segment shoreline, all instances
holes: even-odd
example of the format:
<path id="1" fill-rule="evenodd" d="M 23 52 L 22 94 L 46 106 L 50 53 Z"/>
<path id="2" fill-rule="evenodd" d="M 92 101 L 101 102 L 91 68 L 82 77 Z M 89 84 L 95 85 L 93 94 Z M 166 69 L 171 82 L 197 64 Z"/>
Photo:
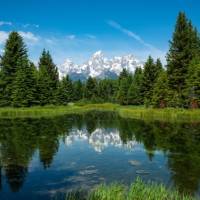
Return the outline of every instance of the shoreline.
<path id="1" fill-rule="evenodd" d="M 122 106 L 118 104 L 106 103 L 101 104 L 92 104 L 76 105 L 76 104 L 65 106 L 50 106 L 52 105 L 41 107 L 43 106 L 39 106 L 27 108 L 16 108 L 10 107 L 0 108 L 0 119 L 6 118 L 10 119 L 11 118 L 32 118 L 49 117 L 53 117 L 61 115 L 72 114 L 82 114 L 87 112 L 96 111 L 103 111 L 114 112 L 118 113 L 120 117 L 125 118 L 138 119 L 148 121 L 154 121 L 177 122 L 200 122 L 200 109 L 193 109 L 195 110 L 188 109 L 184 109 L 168 108 L 162 109 L 146 108 L 139 106 Z"/>

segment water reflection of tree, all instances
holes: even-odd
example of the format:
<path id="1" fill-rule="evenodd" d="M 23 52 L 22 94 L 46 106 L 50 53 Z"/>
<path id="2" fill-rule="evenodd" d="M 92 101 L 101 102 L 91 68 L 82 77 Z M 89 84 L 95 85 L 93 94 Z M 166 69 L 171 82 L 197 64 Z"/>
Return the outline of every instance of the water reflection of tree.
<path id="1" fill-rule="evenodd" d="M 22 186 L 24 182 L 27 172 L 27 167 L 18 165 L 11 164 L 6 167 L 5 168 L 5 173 L 10 187 L 13 192 L 18 192 Z"/>
<path id="2" fill-rule="evenodd" d="M 168 160 L 168 166 L 171 172 L 171 176 L 174 184 L 177 187 L 183 192 L 193 193 L 197 190 L 199 186 L 200 174 L 200 147 L 199 149 L 200 141 L 200 124 L 184 124 L 176 123 L 172 124 L 155 122 L 151 123 L 135 121 L 134 120 L 130 123 L 129 128 L 130 132 L 134 133 L 137 141 L 143 143 L 145 148 L 147 152 L 152 152 L 155 150 L 160 150 L 167 154 Z"/>
<path id="3" fill-rule="evenodd" d="M 185 191 L 192 193 L 197 190 L 200 177 L 200 150 L 199 146 L 200 140 L 200 125 L 196 124 L 172 124 L 155 122 L 151 123 L 135 120 L 131 120 L 123 119 L 113 113 L 107 112 L 92 112 L 85 115 L 71 115 L 46 119 L 24 119 L 0 120 L 0 165 L 5 172 L 6 177 L 12 191 L 18 191 L 22 186 L 28 172 L 28 167 L 33 155 L 38 148 L 39 152 L 40 160 L 43 164 L 44 168 L 50 167 L 57 152 L 59 147 L 59 139 L 68 135 L 73 128 L 77 128 L 80 130 L 85 127 L 91 134 L 96 128 L 114 128 L 119 130 L 120 136 L 124 143 L 134 139 L 143 144 L 151 161 L 153 159 L 155 150 L 160 150 L 164 152 L 168 158 L 168 166 L 171 171 L 171 177 L 176 186 Z M 1 174 L 0 176 L 0 188 L 1 186 Z"/>
<path id="4" fill-rule="evenodd" d="M 19 191 L 22 186 L 28 171 L 28 167 L 34 153 L 38 149 L 40 153 L 40 159 L 43 164 L 44 168 L 46 168 L 50 166 L 53 160 L 53 158 L 59 148 L 59 144 L 58 140 L 60 135 L 67 134 L 72 127 L 74 119 L 71 119 L 69 115 L 67 118 L 63 116 L 64 117 L 45 119 L 22 119 L 4 120 L 0 120 L 0 155 L 1 153 L 0 163 L 5 172 L 8 184 L 13 192 Z"/>
<path id="5" fill-rule="evenodd" d="M 170 143 L 171 143 L 170 147 L 170 151 L 168 157 L 169 163 L 168 161 L 169 168 L 175 173 L 172 173 L 172 177 L 174 182 L 176 186 L 178 186 L 180 190 L 183 190 L 192 193 L 197 190 L 199 186 L 200 174 L 200 147 L 199 149 L 200 141 L 199 134 L 195 134 L 195 133 L 198 129 L 200 134 L 200 127 L 198 126 L 193 126 L 193 127 L 186 125 L 179 125 L 175 127 L 174 132 L 177 134 L 175 134 L 169 138 Z"/>
<path id="6" fill-rule="evenodd" d="M 53 118 L 29 119 L 14 119 L 10 120 L 2 119 L 0 121 L 0 166 L 2 167 L 1 172 L 3 168 L 4 169 L 8 184 L 13 192 L 17 192 L 22 187 L 28 172 L 28 167 L 32 157 L 37 149 L 39 150 L 40 161 L 41 161 L 45 169 L 49 167 L 53 161 L 53 159 L 59 147 L 59 138 L 61 138 L 68 134 L 73 127 L 79 128 L 80 129 L 86 126 L 87 130 L 91 133 L 95 130 L 97 126 L 100 126 L 100 122 L 106 115 L 99 115 L 95 113 L 92 113 L 87 115 L 71 115 Z M 0 174 L 0 188 L 1 186 L 1 176 Z"/>
<path id="7" fill-rule="evenodd" d="M 5 175 L 6 173 L 7 180 L 13 192 L 14 191 L 18 191 L 22 185 L 25 178 L 28 166 L 29 163 L 34 152 L 35 146 L 35 142 L 30 140 L 31 135 L 29 135 L 30 130 L 34 127 L 30 126 L 32 125 L 26 126 L 26 124 L 29 124 L 29 120 L 25 122 L 25 120 L 1 120 L 0 129 L 1 139 L 0 141 L 1 145 L 0 149 L 1 153 L 1 159 L 2 165 L 5 170 Z"/>
<path id="8" fill-rule="evenodd" d="M 0 162 L 0 192 L 2 189 L 2 167 Z"/>
<path id="9" fill-rule="evenodd" d="M 200 177 L 200 150 L 199 146 L 200 142 L 200 124 L 189 124 L 173 123 L 173 124 L 162 122 L 147 122 L 136 120 L 131 120 L 123 119 L 116 115 L 112 113 L 96 113 L 88 113 L 83 120 L 85 122 L 81 123 L 86 125 L 87 130 L 91 133 L 97 128 L 116 128 L 119 130 L 121 139 L 125 143 L 135 138 L 138 142 L 142 143 L 150 160 L 152 160 L 154 156 L 154 152 L 158 150 L 162 151 L 168 158 L 168 166 L 171 172 L 171 176 L 174 184 L 177 187 L 182 191 L 190 193 L 194 193 L 198 188 Z"/>

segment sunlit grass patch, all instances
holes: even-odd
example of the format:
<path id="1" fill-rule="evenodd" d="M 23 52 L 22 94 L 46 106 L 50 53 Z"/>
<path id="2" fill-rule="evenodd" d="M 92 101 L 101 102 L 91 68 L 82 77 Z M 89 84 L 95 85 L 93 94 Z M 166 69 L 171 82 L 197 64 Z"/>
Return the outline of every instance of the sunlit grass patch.
<path id="1" fill-rule="evenodd" d="M 136 180 L 129 188 L 121 184 L 116 183 L 109 185 L 101 185 L 90 191 L 86 196 L 80 195 L 76 195 L 76 193 L 71 193 L 66 196 L 66 200 L 195 200 L 195 198 L 188 195 L 184 195 L 175 190 L 170 190 L 161 184 L 151 183 L 144 183 L 141 179 L 137 178 Z M 81 194 L 78 191 L 77 194 Z"/>

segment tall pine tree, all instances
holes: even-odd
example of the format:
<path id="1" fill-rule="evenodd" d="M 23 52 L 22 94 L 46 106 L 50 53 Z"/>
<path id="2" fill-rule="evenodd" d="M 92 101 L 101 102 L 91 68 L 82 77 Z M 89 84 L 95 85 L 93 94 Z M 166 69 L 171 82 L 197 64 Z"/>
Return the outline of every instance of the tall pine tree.
<path id="1" fill-rule="evenodd" d="M 157 70 L 155 71 L 159 74 L 156 74 L 157 77 L 162 70 L 163 70 L 163 66 L 161 60 L 158 58 L 156 61 L 155 65 L 156 65 Z"/>
<path id="2" fill-rule="evenodd" d="M 66 105 L 71 101 L 73 101 L 73 87 L 72 82 L 68 75 L 62 79 L 59 85 L 57 92 L 57 103 L 59 104 Z"/>
<path id="3" fill-rule="evenodd" d="M 188 20 L 183 12 L 180 12 L 178 16 L 172 40 L 170 43 L 170 47 L 169 51 L 167 55 L 167 71 L 169 83 L 169 86 L 173 94 L 173 90 L 174 92 L 174 96 L 178 96 L 176 97 L 179 98 L 180 106 L 184 106 L 185 102 L 184 91 L 186 88 L 186 81 L 188 70 L 188 68 L 189 64 L 194 57 L 198 54 L 200 49 L 199 46 L 199 40 L 198 35 L 196 30 Z"/>
<path id="4" fill-rule="evenodd" d="M 97 82 L 95 78 L 89 77 L 86 82 L 85 88 L 84 91 L 84 97 L 89 100 L 92 100 L 96 98 L 97 96 Z"/>
<path id="5" fill-rule="evenodd" d="M 79 79 L 77 82 L 76 80 L 73 84 L 73 97 L 75 101 L 78 101 L 82 99 L 83 97 L 83 86 L 81 81 Z"/>
<path id="6" fill-rule="evenodd" d="M 144 66 L 143 78 L 142 83 L 142 97 L 143 95 L 145 105 L 148 106 L 151 104 L 153 92 L 154 85 L 159 74 L 161 69 L 159 65 L 155 64 L 153 58 L 150 56 L 149 56 Z"/>
<path id="7" fill-rule="evenodd" d="M 35 105 L 36 105 L 36 79 L 34 75 L 34 71 L 33 67 L 29 62 L 29 61 L 25 58 L 17 62 L 18 68 L 16 73 L 16 77 L 13 84 L 12 97 L 11 95 L 12 101 L 12 105 L 16 107 L 29 107 Z"/>
<path id="8" fill-rule="evenodd" d="M 1 77 L 0 89 L 2 93 L 1 92 L 0 99 L 0 105 L 3 106 L 7 106 L 12 104 L 12 100 L 11 97 L 13 92 L 13 88 L 16 75 L 17 69 L 19 66 L 19 62 L 24 59 L 27 59 L 27 52 L 26 47 L 21 36 L 16 32 L 11 32 L 7 40 L 5 45 L 4 52 L 1 58 L 1 64 L 0 62 L 1 68 Z"/>
<path id="9" fill-rule="evenodd" d="M 140 68 L 136 68 L 133 78 L 133 81 L 130 87 L 129 86 L 128 95 L 128 104 L 137 105 L 141 105 L 143 102 L 143 100 L 141 91 L 142 87 L 141 89 L 142 83 L 142 75 L 143 77 L 142 69 Z"/>
<path id="10" fill-rule="evenodd" d="M 161 71 L 154 85 L 153 91 L 152 104 L 155 107 L 159 108 L 163 108 L 168 106 L 169 96 L 168 80 L 166 71 Z"/>
<path id="11" fill-rule="evenodd" d="M 194 60 L 190 63 L 188 71 L 188 76 L 186 82 L 186 92 L 188 107 L 193 108 L 199 108 L 200 106 L 200 58 L 195 58 L 197 59 L 192 59 Z"/>
<path id="12" fill-rule="evenodd" d="M 129 83 L 128 78 L 124 78 L 120 80 L 119 91 L 118 89 L 117 97 L 117 101 L 122 105 L 127 105 L 128 103 L 128 98 L 127 100 L 128 96 L 128 90 L 130 86 Z"/>
<path id="13" fill-rule="evenodd" d="M 50 54 L 49 51 L 43 50 L 42 54 L 39 61 L 39 75 L 38 86 L 40 93 L 39 92 L 40 96 L 39 98 L 40 100 L 40 104 L 43 105 L 49 103 L 51 104 L 56 102 L 55 96 L 59 81 L 59 77 L 57 68 L 55 64 L 54 64 Z"/>

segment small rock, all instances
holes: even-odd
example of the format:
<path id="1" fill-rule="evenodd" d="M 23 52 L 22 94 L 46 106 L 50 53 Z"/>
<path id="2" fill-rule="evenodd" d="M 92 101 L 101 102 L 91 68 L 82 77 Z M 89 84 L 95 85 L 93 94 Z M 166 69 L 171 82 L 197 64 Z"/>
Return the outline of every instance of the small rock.
<path id="1" fill-rule="evenodd" d="M 105 178 L 103 177 L 99 177 L 100 182 L 101 181 L 105 181 Z"/>
<path id="2" fill-rule="evenodd" d="M 96 169 L 92 170 L 93 169 L 89 170 L 85 169 L 87 170 L 83 170 L 79 172 L 79 174 L 84 175 L 90 175 L 97 174 L 97 170 Z"/>
<path id="3" fill-rule="evenodd" d="M 133 166 L 140 166 L 141 164 L 139 161 L 135 160 L 129 160 L 128 162 Z"/>
<path id="4" fill-rule="evenodd" d="M 86 167 L 87 171 L 89 169 L 94 169 L 96 167 L 94 165 L 90 165 Z"/>
<path id="5" fill-rule="evenodd" d="M 150 174 L 148 171 L 144 170 L 136 170 L 136 174 L 142 175 L 146 175 Z"/>

